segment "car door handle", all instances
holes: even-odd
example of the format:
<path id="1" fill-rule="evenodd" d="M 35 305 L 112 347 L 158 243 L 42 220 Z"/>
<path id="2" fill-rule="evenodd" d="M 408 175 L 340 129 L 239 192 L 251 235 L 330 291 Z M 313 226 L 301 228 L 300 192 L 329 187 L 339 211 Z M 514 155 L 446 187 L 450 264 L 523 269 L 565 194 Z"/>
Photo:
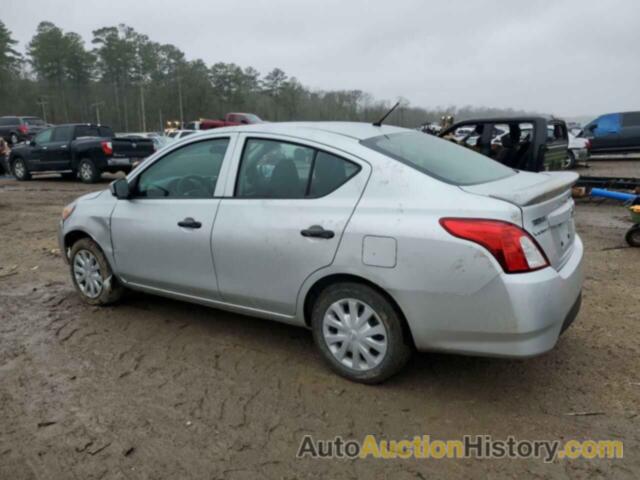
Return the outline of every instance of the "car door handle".
<path id="1" fill-rule="evenodd" d="M 317 238 L 330 239 L 334 237 L 335 235 L 334 231 L 330 230 L 325 230 L 322 226 L 318 225 L 314 225 L 306 229 L 305 229 L 300 232 L 302 236 L 307 237 L 313 237 Z"/>
<path id="2" fill-rule="evenodd" d="M 183 220 L 179 222 L 178 221 L 178 226 L 185 228 L 198 229 L 202 226 L 201 222 L 199 222 L 190 217 L 188 217 Z"/>

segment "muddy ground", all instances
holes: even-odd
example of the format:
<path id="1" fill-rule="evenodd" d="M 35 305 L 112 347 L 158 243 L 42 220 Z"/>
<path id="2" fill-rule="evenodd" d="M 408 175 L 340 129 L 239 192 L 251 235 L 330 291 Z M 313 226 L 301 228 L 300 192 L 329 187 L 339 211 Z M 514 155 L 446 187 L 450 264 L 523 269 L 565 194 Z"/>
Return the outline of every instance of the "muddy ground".
<path id="1" fill-rule="evenodd" d="M 405 372 L 381 386 L 361 386 L 336 377 L 322 364 L 308 331 L 142 294 L 131 295 L 123 304 L 108 308 L 92 308 L 80 303 L 56 245 L 55 229 L 62 207 L 83 192 L 107 187 L 106 181 L 91 187 L 51 177 L 24 183 L 0 178 L 0 479 L 119 479 L 392 478 L 396 479 L 457 477 L 480 478 L 637 478 L 640 474 L 640 278 L 640 250 L 627 248 L 622 237 L 628 225 L 623 207 L 579 201 L 576 224 L 586 246 L 586 277 L 582 312 L 552 352 L 535 359 L 514 361 L 435 354 L 417 354 Z M 394 440 L 426 434 L 438 439 L 456 439 L 465 434 L 488 434 L 500 439 L 512 435 L 519 439 L 622 439 L 625 443 L 624 460 L 564 460 L 546 464 L 539 460 L 297 460 L 295 455 L 303 434 L 326 440 L 338 435 L 359 440 L 369 433 Z M 603 172 L 640 176 L 640 163 L 594 165 L 587 174 Z"/>

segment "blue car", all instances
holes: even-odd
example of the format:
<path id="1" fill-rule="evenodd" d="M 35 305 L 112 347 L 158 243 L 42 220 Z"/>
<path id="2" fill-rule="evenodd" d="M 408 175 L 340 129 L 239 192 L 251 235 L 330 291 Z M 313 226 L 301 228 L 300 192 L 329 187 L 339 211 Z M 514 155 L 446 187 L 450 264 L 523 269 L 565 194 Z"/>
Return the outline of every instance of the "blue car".
<path id="1" fill-rule="evenodd" d="M 628 112 L 604 114 L 587 124 L 580 136 L 587 138 L 591 141 L 591 152 L 595 153 L 640 151 L 640 111 Z"/>

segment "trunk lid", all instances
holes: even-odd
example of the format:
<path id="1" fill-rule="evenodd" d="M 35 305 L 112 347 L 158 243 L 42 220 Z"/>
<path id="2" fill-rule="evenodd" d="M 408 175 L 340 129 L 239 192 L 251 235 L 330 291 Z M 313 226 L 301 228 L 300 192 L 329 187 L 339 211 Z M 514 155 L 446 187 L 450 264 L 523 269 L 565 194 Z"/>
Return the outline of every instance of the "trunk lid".
<path id="1" fill-rule="evenodd" d="M 522 213 L 522 227 L 534 237 L 547 256 L 552 267 L 559 271 L 572 253 L 575 237 L 574 208 L 574 202 L 571 195 L 571 188 L 580 176 L 573 172 L 549 172 L 535 173 L 520 171 L 515 175 L 492 182 L 476 185 L 460 187 L 467 192 L 491 197 L 506 201 L 519 207 Z"/>

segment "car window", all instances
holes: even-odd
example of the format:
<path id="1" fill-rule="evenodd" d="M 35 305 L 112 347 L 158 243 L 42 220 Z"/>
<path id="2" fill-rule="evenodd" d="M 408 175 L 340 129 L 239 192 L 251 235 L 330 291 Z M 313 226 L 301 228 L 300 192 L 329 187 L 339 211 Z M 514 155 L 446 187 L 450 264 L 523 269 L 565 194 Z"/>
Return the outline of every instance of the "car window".
<path id="1" fill-rule="evenodd" d="M 593 132 L 596 137 L 606 135 L 614 134 L 619 133 L 620 129 L 620 114 L 616 113 L 617 114 L 611 114 L 603 115 L 598 118 L 593 122 L 589 125 L 595 125 Z"/>
<path id="2" fill-rule="evenodd" d="M 314 149 L 286 142 L 263 139 L 248 139 L 243 150 L 237 185 L 236 196 L 255 198 L 303 198 L 306 193 L 311 171 L 311 166 L 315 153 Z"/>
<path id="3" fill-rule="evenodd" d="M 0 126 L 18 125 L 19 123 L 18 118 L 14 117 L 6 117 L 4 118 L 0 118 Z"/>
<path id="4" fill-rule="evenodd" d="M 428 175 L 448 183 L 459 185 L 470 185 L 493 181 L 516 174 L 514 170 L 468 148 L 463 148 L 452 142 L 419 132 L 410 131 L 373 137 L 360 141 L 362 145 L 408 165 Z"/>
<path id="5" fill-rule="evenodd" d="M 640 126 L 640 112 L 631 112 L 623 114 L 622 119 L 622 126 L 625 127 L 636 126 Z"/>
<path id="6" fill-rule="evenodd" d="M 331 193 L 355 175 L 360 169 L 359 165 L 331 154 L 307 146 L 275 140 L 263 139 L 248 139 L 244 147 L 237 181 L 236 196 L 246 198 L 299 198 L 320 197 Z"/>
<path id="7" fill-rule="evenodd" d="M 313 171 L 309 191 L 309 196 L 316 197 L 320 197 L 328 194 L 335 190 L 351 178 L 359 171 L 360 167 L 353 163 L 325 152 L 319 151 L 316 156 L 313 165 Z"/>
<path id="8" fill-rule="evenodd" d="M 99 137 L 100 135 L 99 130 L 97 126 L 87 125 L 78 125 L 76 128 L 76 133 L 75 138 L 89 137 Z"/>
<path id="9" fill-rule="evenodd" d="M 212 198 L 214 194 L 216 185 L 221 167 L 229 142 L 229 138 L 220 138 L 193 143 L 182 147 L 169 153 L 140 174 L 138 178 L 136 193 L 136 197 L 157 198 Z"/>
<path id="10" fill-rule="evenodd" d="M 98 127 L 98 133 L 100 137 L 107 138 L 111 138 L 115 137 L 113 130 L 109 127 L 105 126 L 102 126 Z"/>
<path id="11" fill-rule="evenodd" d="M 53 130 L 54 129 L 50 128 L 40 132 L 36 135 L 34 139 L 37 145 L 38 144 L 42 144 L 50 142 L 51 140 Z"/>
<path id="12" fill-rule="evenodd" d="M 72 140 L 74 126 L 61 126 L 53 128 L 52 141 L 57 142 L 68 142 Z"/>
<path id="13" fill-rule="evenodd" d="M 35 117 L 27 117 L 25 118 L 24 119 L 24 123 L 30 126 L 43 126 L 45 125 L 44 121 L 39 118 Z"/>

